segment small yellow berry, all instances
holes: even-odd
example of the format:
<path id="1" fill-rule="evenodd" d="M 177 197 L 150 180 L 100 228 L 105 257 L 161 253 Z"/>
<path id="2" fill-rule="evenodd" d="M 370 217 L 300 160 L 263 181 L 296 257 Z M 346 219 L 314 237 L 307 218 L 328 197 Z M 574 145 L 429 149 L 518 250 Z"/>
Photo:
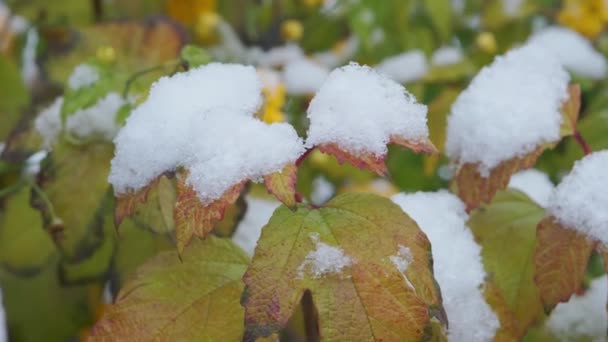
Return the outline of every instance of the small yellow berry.
<path id="1" fill-rule="evenodd" d="M 303 26 L 300 21 L 291 19 L 293 20 L 287 20 L 283 22 L 281 28 L 281 33 L 284 40 L 291 41 L 297 41 L 301 39 L 304 31 Z"/>
<path id="2" fill-rule="evenodd" d="M 221 19 L 217 13 L 213 12 L 205 12 L 205 13 L 200 14 L 194 28 L 196 36 L 200 41 L 205 42 L 209 42 L 213 41 L 216 37 L 216 31 Z"/>
<path id="3" fill-rule="evenodd" d="M 97 59 L 103 63 L 107 63 L 108 64 L 113 63 L 116 59 L 116 53 L 113 47 L 109 46 L 102 46 L 97 49 L 96 54 Z"/>
<path id="4" fill-rule="evenodd" d="M 497 50 L 497 45 L 495 37 L 491 32 L 482 32 L 477 36 L 476 41 L 477 46 L 484 52 L 492 54 L 496 52 Z"/>
<path id="5" fill-rule="evenodd" d="M 302 0 L 303 4 L 308 7 L 311 8 L 317 7 L 323 3 L 323 0 Z"/>

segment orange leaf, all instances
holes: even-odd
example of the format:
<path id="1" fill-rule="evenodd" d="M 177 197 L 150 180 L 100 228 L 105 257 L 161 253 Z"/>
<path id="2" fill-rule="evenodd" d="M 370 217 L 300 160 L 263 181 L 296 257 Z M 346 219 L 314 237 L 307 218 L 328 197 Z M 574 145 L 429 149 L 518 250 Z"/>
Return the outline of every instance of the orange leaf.
<path id="1" fill-rule="evenodd" d="M 546 147 L 542 146 L 532 152 L 522 157 L 517 157 L 503 162 L 493 169 L 487 177 L 481 175 L 477 164 L 467 163 L 461 166 L 452 182 L 457 188 L 457 194 L 466 205 L 468 213 L 483 203 L 489 203 L 498 191 L 505 189 L 508 185 L 511 176 L 519 170 L 529 168 L 535 164 L 536 160 Z"/>
<path id="2" fill-rule="evenodd" d="M 581 104 L 581 90 L 579 84 L 573 84 L 568 87 L 569 99 L 562 105 L 562 116 L 563 120 L 562 124 L 561 131 L 562 136 L 569 135 L 573 134 L 575 130 L 580 110 Z"/>
<path id="3" fill-rule="evenodd" d="M 439 152 L 430 140 L 416 141 L 407 140 L 400 137 L 391 137 L 390 143 L 404 147 L 408 149 L 412 150 L 417 153 L 434 154 Z"/>
<path id="4" fill-rule="evenodd" d="M 138 206 L 146 202 L 149 193 L 152 188 L 157 184 L 160 179 L 160 176 L 156 178 L 145 187 L 135 192 L 130 193 L 120 196 L 116 198 L 115 209 L 114 217 L 115 227 L 118 228 L 124 219 L 134 214 Z"/>
<path id="5" fill-rule="evenodd" d="M 509 306 L 500 289 L 491 279 L 485 283 L 484 290 L 485 299 L 495 312 L 500 322 L 500 326 L 494 337 L 494 341 L 516 341 L 514 333 L 516 332 L 518 323 L 516 318 L 512 311 L 509 308 Z"/>
<path id="6" fill-rule="evenodd" d="M 367 169 L 383 177 L 388 172 L 384 161 L 384 157 L 379 157 L 371 153 L 364 153 L 357 155 L 352 154 L 341 149 L 336 144 L 325 144 L 318 147 L 321 152 L 335 156 L 341 164 L 346 162 L 355 166 L 361 169 Z"/>
<path id="7" fill-rule="evenodd" d="M 178 251 L 181 256 L 185 248 L 192 240 L 195 235 L 201 238 L 205 238 L 213 229 L 217 223 L 223 219 L 226 209 L 237 200 L 246 182 L 242 182 L 233 186 L 228 190 L 218 199 L 206 205 L 201 203 L 195 190 L 190 186 L 186 184 L 187 173 L 178 175 L 177 188 L 177 194 L 174 212 L 174 217 Z"/>
<path id="8" fill-rule="evenodd" d="M 535 262 L 536 270 L 535 281 L 540 291 L 541 297 L 546 311 L 550 310 L 559 303 L 568 301 L 571 295 L 579 291 L 583 281 L 588 261 L 595 244 L 585 236 L 572 229 L 567 228 L 558 223 L 553 217 L 547 217 L 539 223 L 537 230 L 537 248 L 535 254 Z"/>
<path id="9" fill-rule="evenodd" d="M 284 167 L 283 170 L 264 176 L 264 180 L 267 190 L 283 203 L 287 206 L 292 207 L 296 205 L 296 192 L 297 166 L 292 163 Z"/>

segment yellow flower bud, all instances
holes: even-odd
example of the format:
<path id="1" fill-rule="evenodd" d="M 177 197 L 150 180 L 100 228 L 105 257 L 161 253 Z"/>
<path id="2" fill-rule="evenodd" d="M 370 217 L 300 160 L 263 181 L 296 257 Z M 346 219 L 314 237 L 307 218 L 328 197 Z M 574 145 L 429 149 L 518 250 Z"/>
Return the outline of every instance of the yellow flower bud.
<path id="1" fill-rule="evenodd" d="M 477 36 L 476 41 L 477 46 L 484 52 L 492 54 L 496 52 L 497 50 L 497 45 L 495 37 L 492 32 L 482 32 Z"/>
<path id="2" fill-rule="evenodd" d="M 300 40 L 303 34 L 303 26 L 300 21 L 291 19 L 293 20 L 287 20 L 283 22 L 281 28 L 281 33 L 284 40 L 291 41 L 296 41 Z"/>
<path id="3" fill-rule="evenodd" d="M 317 7 L 323 3 L 323 0 L 302 0 L 303 4 L 308 7 L 311 8 Z"/>
<path id="4" fill-rule="evenodd" d="M 103 63 L 107 63 L 108 64 L 113 63 L 116 59 L 116 53 L 113 47 L 109 46 L 102 46 L 97 49 L 96 54 L 97 59 Z"/>
<path id="5" fill-rule="evenodd" d="M 216 37 L 216 30 L 220 22 L 221 18 L 217 13 L 213 12 L 205 12 L 200 15 L 195 25 L 195 32 L 197 39 L 203 42 L 212 42 Z"/>

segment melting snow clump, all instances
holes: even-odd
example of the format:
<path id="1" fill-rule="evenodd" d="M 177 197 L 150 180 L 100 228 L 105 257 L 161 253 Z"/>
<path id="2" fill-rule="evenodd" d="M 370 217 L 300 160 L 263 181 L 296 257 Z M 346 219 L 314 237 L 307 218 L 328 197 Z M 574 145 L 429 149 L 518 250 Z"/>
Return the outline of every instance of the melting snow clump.
<path id="1" fill-rule="evenodd" d="M 116 150 L 109 178 L 117 196 L 141 189 L 164 172 L 175 170 L 183 166 L 189 173 L 186 184 L 193 187 L 202 203 L 206 204 L 218 199 L 233 186 L 249 179 L 257 180 L 268 174 L 280 171 L 288 164 L 294 162 L 304 151 L 303 143 L 291 125 L 284 123 L 267 124 L 254 117 L 262 103 L 262 83 L 253 67 L 233 64 L 213 63 L 168 77 L 161 78 L 151 88 L 147 100 L 134 110 L 115 139 Z"/>
<path id="2" fill-rule="evenodd" d="M 468 163 L 477 164 L 480 174 L 486 177 L 492 169 L 504 161 L 530 153 L 543 144 L 554 143 L 560 139 L 561 107 L 568 98 L 567 92 L 569 76 L 558 61 L 541 49 L 533 45 L 509 51 L 506 55 L 497 57 L 491 65 L 483 68 L 473 80 L 467 89 L 461 93 L 453 105 L 448 120 L 447 130 L 446 153 L 451 160 L 460 164 Z"/>
<path id="3" fill-rule="evenodd" d="M 602 79 L 606 77 L 607 69 L 607 65 L 606 60 L 602 54 L 596 51 L 590 41 L 583 36 L 576 32 L 564 27 L 549 27 L 534 34 L 529 40 L 529 44 L 538 46 L 545 49 L 559 60 L 566 69 L 578 75 L 592 79 Z"/>
<path id="4" fill-rule="evenodd" d="M 251 256 L 253 255 L 258 240 L 261 234 L 262 229 L 269 221 L 275 210 L 281 203 L 277 201 L 263 199 L 247 196 L 246 199 L 247 207 L 245 215 L 238 225 L 232 239 L 235 243 Z"/>
<path id="5" fill-rule="evenodd" d="M 565 341 L 569 336 L 573 340 L 579 340 L 582 336 L 587 337 L 594 341 L 605 341 L 608 327 L 608 317 L 606 311 L 606 304 L 608 288 L 608 277 L 605 275 L 592 281 L 588 290 L 582 295 L 573 295 L 568 302 L 558 304 L 551 314 L 546 324 L 552 332 L 558 335 Z"/>
<path id="6" fill-rule="evenodd" d="M 352 154 L 371 153 L 377 156 L 383 156 L 387 151 L 387 145 L 393 137 L 414 141 L 424 141 L 428 138 L 427 117 L 427 107 L 416 102 L 415 98 L 401 85 L 376 72 L 369 67 L 353 63 L 332 72 L 311 102 L 307 112 L 310 123 L 307 144 L 310 146 L 326 144 L 334 144 L 341 149 Z"/>
<path id="7" fill-rule="evenodd" d="M 352 265 L 353 261 L 351 258 L 344 254 L 344 251 L 340 248 L 329 245 L 320 241 L 318 233 L 311 233 L 309 236 L 315 244 L 315 250 L 311 251 L 305 258 L 305 259 L 298 269 L 299 276 L 301 279 L 304 275 L 304 271 L 312 275 L 313 278 L 319 278 L 329 274 L 340 274 L 346 268 Z"/>
<path id="8" fill-rule="evenodd" d="M 463 59 L 463 54 L 461 49 L 457 47 L 444 46 L 436 50 L 432 55 L 431 62 L 433 65 L 442 66 L 450 65 L 460 63 Z"/>
<path id="9" fill-rule="evenodd" d="M 284 67 L 283 76 L 288 94 L 301 95 L 314 94 L 320 89 L 329 74 L 329 70 L 323 66 L 305 58 L 290 62 Z"/>
<path id="10" fill-rule="evenodd" d="M 49 149 L 54 142 L 61 131 L 61 121 L 60 114 L 63 103 L 63 97 L 58 97 L 50 106 L 40 112 L 33 123 L 36 130 L 41 136 L 43 140 L 43 147 Z"/>
<path id="11" fill-rule="evenodd" d="M 431 241 L 434 264 L 434 273 L 442 292 L 443 302 L 449 321 L 448 340 L 453 341 L 491 341 L 499 325 L 499 321 L 489 305 L 485 301 L 482 288 L 486 274 L 482 264 L 480 247 L 475 242 L 472 234 L 465 223 L 468 218 L 464 205 L 457 197 L 445 191 L 433 193 L 397 194 L 391 199 L 415 220 Z"/>
<path id="12" fill-rule="evenodd" d="M 99 80 L 99 75 L 98 70 L 94 67 L 90 65 L 86 64 L 79 64 L 73 71 L 68 80 L 68 87 L 73 90 L 76 90 L 82 88 L 87 87 L 93 84 Z"/>
<path id="13" fill-rule="evenodd" d="M 422 51 L 418 50 L 414 50 L 390 57 L 382 61 L 376 68 L 377 71 L 389 77 L 395 81 L 401 83 L 406 83 L 415 81 L 420 79 L 428 72 L 428 66 L 426 57 Z"/>
<path id="14" fill-rule="evenodd" d="M 608 244 L 608 196 L 608 153 L 608 149 L 600 152 L 595 152 L 576 162 L 571 172 L 561 182 L 550 199 L 547 211 L 563 225 L 569 228 L 577 230 L 586 235 Z"/>
<path id="15" fill-rule="evenodd" d="M 508 187 L 516 189 L 523 192 L 543 208 L 546 207 L 554 190 L 554 185 L 545 173 L 535 169 L 526 169 L 518 172 L 511 177 Z"/>

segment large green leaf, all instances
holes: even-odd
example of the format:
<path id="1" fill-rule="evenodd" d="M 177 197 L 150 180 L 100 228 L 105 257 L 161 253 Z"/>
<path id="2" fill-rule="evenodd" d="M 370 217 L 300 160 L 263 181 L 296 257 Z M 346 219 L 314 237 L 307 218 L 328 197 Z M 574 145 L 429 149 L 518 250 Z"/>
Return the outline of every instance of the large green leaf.
<path id="1" fill-rule="evenodd" d="M 543 317 L 543 308 L 540 297 L 539 291 L 534 281 L 534 253 L 536 245 L 536 227 L 544 215 L 544 210 L 524 194 L 516 190 L 509 190 L 498 193 L 491 203 L 483 206 L 472 212 L 468 225 L 472 230 L 475 237 L 482 247 L 482 256 L 485 269 L 504 301 L 506 308 L 495 308 L 496 312 L 501 313 L 508 312 L 500 316 L 507 316 L 513 317 L 515 323 L 510 332 L 512 336 L 521 338 L 531 324 Z M 507 318 L 501 317 L 501 322 Z"/>
<path id="2" fill-rule="evenodd" d="M 105 340 L 145 341 L 150 340 L 173 341 L 236 341 L 241 338 L 243 329 L 243 308 L 238 304 L 243 287 L 241 278 L 248 265 L 248 257 L 229 240 L 211 236 L 203 241 L 195 241 L 182 255 L 180 260 L 176 251 L 162 253 L 139 268 L 135 276 L 122 288 L 114 305 L 110 306 L 91 332 L 90 341 Z"/>
<path id="3" fill-rule="evenodd" d="M 434 329 L 432 322 L 445 322 L 439 291 L 432 274 L 432 260 L 429 241 L 416 224 L 396 205 L 387 199 L 375 195 L 360 193 L 349 193 L 337 197 L 317 210 L 300 204 L 295 212 L 284 206 L 278 209 L 263 230 L 251 265 L 243 278 L 246 286 L 242 301 L 245 308 L 246 341 L 250 341 L 262 336 L 269 336 L 285 326 L 306 291 L 310 291 L 318 314 L 321 339 L 329 340 L 417 340 L 433 337 L 443 329 Z"/>
<path id="4" fill-rule="evenodd" d="M 7 56 L 0 54 L 0 83 L 1 87 L 0 92 L 0 141 L 4 141 L 19 119 L 20 115 L 20 109 L 29 102 L 29 96 L 22 80 L 19 68 L 16 64 L 9 60 Z"/>
<path id="5" fill-rule="evenodd" d="M 38 271 L 49 262 L 49 258 L 54 253 L 56 249 L 48 233 L 44 231 L 42 221 L 37 211 L 30 206 L 30 187 L 26 186 L 22 186 L 17 193 L 5 200 L 4 207 L 0 213 L 0 265 L 10 271 L 22 274 L 31 274 Z"/>

